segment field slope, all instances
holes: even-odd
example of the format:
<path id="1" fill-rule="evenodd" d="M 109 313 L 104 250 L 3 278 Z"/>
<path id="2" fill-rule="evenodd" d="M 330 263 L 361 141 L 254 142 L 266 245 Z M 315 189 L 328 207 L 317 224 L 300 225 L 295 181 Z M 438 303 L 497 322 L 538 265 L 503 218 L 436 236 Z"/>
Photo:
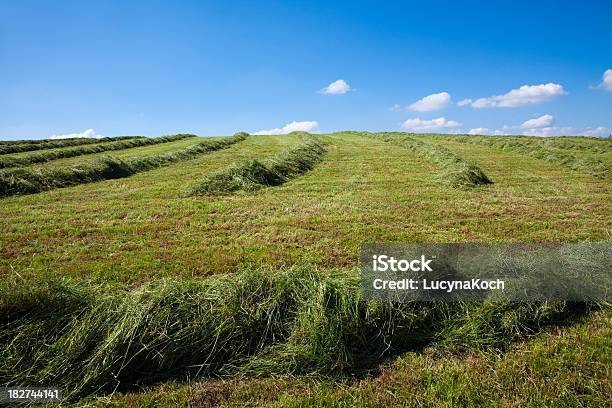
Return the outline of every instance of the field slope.
<path id="1" fill-rule="evenodd" d="M 217 406 L 370 406 L 393 405 L 441 406 L 456 405 L 544 406 L 609 405 L 609 304 L 564 303 L 412 305 L 364 302 L 358 290 L 359 245 L 368 242 L 564 242 L 609 241 L 612 231 L 612 187 L 606 142 L 580 138 L 546 140 L 508 137 L 504 143 L 478 137 L 341 132 L 321 135 L 298 134 L 245 137 L 198 155 L 183 154 L 209 139 L 194 138 L 112 152 L 114 159 L 145 170 L 131 172 L 128 177 L 101 177 L 84 184 L 59 182 L 69 169 L 90 168 L 109 154 L 97 153 L 4 170 L 4 178 L 36 171 L 50 187 L 0 198 L 0 384 L 63 385 L 70 402 L 85 404 Z"/>

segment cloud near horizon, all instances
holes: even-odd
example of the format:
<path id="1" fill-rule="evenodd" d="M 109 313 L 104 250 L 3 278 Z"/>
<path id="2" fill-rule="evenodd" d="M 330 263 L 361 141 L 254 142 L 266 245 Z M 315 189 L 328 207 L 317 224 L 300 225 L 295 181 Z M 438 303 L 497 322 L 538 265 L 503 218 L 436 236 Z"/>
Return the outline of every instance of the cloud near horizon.
<path id="1" fill-rule="evenodd" d="M 474 108 L 511 108 L 541 103 L 555 98 L 567 94 L 562 85 L 551 83 L 536 85 L 524 85 L 517 89 L 513 89 L 505 94 L 481 98 L 475 100 L 469 99 L 462 100 L 456 105 L 461 106 L 471 105 Z"/>
<path id="2" fill-rule="evenodd" d="M 338 79 L 330 84 L 326 87 L 318 91 L 318 93 L 332 95 L 339 95 L 344 94 L 350 91 L 351 89 L 350 85 L 342 79 Z"/>
<path id="3" fill-rule="evenodd" d="M 415 118 L 409 119 L 403 122 L 402 128 L 409 130 L 416 131 L 424 131 L 444 129 L 455 128 L 462 124 L 458 122 L 453 120 L 446 120 L 443 116 L 435 119 L 429 120 L 424 120 L 419 118 Z"/>
<path id="4" fill-rule="evenodd" d="M 316 131 L 319 127 L 319 123 L 316 121 L 295 121 L 285 125 L 281 128 L 275 128 L 267 130 L 262 130 L 252 133 L 255 135 L 278 135 L 287 134 L 296 131 L 311 132 Z"/>
<path id="5" fill-rule="evenodd" d="M 467 134 L 476 135 L 494 135 L 492 136 L 508 135 L 521 136 L 519 135 L 544 137 L 563 136 L 576 136 L 607 137 L 612 133 L 612 128 L 600 126 L 598 127 L 588 127 L 580 130 L 570 126 L 550 126 L 553 122 L 555 118 L 549 119 L 544 117 L 552 115 L 543 115 L 542 117 L 526 121 L 520 126 L 503 126 L 502 129 L 491 129 L 482 127 L 470 129 Z M 531 121 L 538 121 L 531 123 L 535 126 L 528 128 L 523 126 Z"/>
<path id="6" fill-rule="evenodd" d="M 105 137 L 105 136 L 96 133 L 95 130 L 90 128 L 80 133 L 64 134 L 58 135 L 54 134 L 49 138 L 52 139 L 58 139 L 79 138 L 97 138 L 97 139 Z"/>
<path id="7" fill-rule="evenodd" d="M 468 131 L 469 136 L 470 135 L 503 135 L 508 134 L 508 132 L 501 130 L 491 130 L 488 128 L 480 127 L 478 128 L 473 128 Z"/>

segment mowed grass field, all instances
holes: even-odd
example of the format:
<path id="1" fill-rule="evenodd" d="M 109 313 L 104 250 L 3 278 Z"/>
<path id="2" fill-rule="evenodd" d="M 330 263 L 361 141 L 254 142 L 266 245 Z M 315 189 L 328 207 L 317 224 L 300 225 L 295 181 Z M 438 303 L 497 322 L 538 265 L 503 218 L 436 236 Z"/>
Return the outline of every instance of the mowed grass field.
<path id="1" fill-rule="evenodd" d="M 285 271 L 294 268 L 311 268 L 318 274 L 357 276 L 360 246 L 367 242 L 565 242 L 610 241 L 612 230 L 612 184 L 610 175 L 599 177 L 538 158 L 481 144 L 463 143 L 445 135 L 410 135 L 420 142 L 441 148 L 480 168 L 493 183 L 458 189 L 441 181 L 438 164 L 400 145 L 362 132 L 342 132 L 315 136 L 325 147 L 325 155 L 312 169 L 280 185 L 252 191 L 218 195 L 190 195 L 189 190 L 210 175 L 250 159 L 264 160 L 301 145 L 314 136 L 300 133 L 274 136 L 251 136 L 224 149 L 127 177 L 0 199 L 0 275 L 7 288 L 55 279 L 134 290 L 165 279 L 205 281 L 217 276 L 263 271 Z M 484 348 L 466 341 L 459 348 L 442 346 L 442 329 L 423 345 L 407 347 L 356 372 L 317 369 L 309 373 L 253 371 L 234 373 L 213 371 L 195 377 L 185 386 L 185 374 L 171 375 L 159 385 L 159 378 L 142 391 L 131 385 L 110 396 L 108 388 L 80 394 L 81 403 L 126 405 L 250 406 L 468 406 L 493 404 L 501 406 L 600 406 L 611 403 L 610 370 L 610 312 L 607 304 L 575 307 L 565 305 L 546 318 L 545 305 L 526 311 L 511 327 L 512 336 Z M 51 161 L 31 167 L 66 167 L 95 160 L 103 156 L 130 158 L 168 153 L 198 144 L 203 138 L 190 138 L 179 141 Z M 611 142 L 581 138 L 566 138 L 578 146 L 545 145 L 550 149 L 611 165 Z M 505 334 L 480 327 L 474 333 L 492 338 Z M 511 308 L 493 313 L 502 321 L 513 313 Z M 444 312 L 465 316 L 465 310 Z M 131 384 L 139 384 L 138 378 L 130 378 Z M 8 311 L 17 306 L 9 300 Z M 280 341 L 269 339 L 272 348 Z M 278 336 L 288 336 L 283 328 Z"/>

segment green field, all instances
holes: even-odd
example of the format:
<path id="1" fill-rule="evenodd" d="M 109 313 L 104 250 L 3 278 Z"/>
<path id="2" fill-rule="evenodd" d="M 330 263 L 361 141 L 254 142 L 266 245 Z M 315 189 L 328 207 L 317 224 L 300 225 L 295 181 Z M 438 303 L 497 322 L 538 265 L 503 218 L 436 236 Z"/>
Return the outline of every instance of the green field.
<path id="1" fill-rule="evenodd" d="M 479 304 L 410 306 L 366 305 L 355 290 L 361 244 L 369 242 L 433 243 L 472 242 L 566 242 L 611 241 L 612 233 L 612 141 L 587 138 L 507 138 L 506 147 L 479 136 L 418 135 L 341 132 L 319 135 L 301 133 L 273 136 L 250 136 L 242 141 L 136 174 L 29 194 L 13 194 L 0 199 L 0 315 L 6 316 L 0 328 L 0 384 L 62 384 L 69 389 L 82 380 L 87 386 L 71 393 L 69 401 L 81 404 L 148 406 L 486 406 L 490 400 L 497 406 L 603 406 L 611 404 L 610 368 L 612 349 L 610 304 Z M 97 162 L 102 156 L 130 160 L 172 153 L 214 138 L 191 138 L 166 143 L 48 161 L 30 166 L 36 169 L 64 169 Z M 314 141 L 322 146 L 310 162 L 294 161 Z M 241 186 L 212 194 L 211 182 Z M 45 150 L 7 154 L 22 157 Z"/>

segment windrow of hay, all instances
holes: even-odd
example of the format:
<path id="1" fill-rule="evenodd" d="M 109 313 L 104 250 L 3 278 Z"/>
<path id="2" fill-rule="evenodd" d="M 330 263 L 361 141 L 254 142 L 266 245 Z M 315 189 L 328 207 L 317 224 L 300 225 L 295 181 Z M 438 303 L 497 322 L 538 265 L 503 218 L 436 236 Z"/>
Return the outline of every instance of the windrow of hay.
<path id="1" fill-rule="evenodd" d="M 502 150 L 525 155 L 539 159 L 553 164 L 558 165 L 599 178 L 608 179 L 612 177 L 612 170 L 611 166 L 597 159 L 584 157 L 580 158 L 568 152 L 550 149 L 540 144 L 515 138 L 492 136 L 456 136 L 451 139 L 463 143 L 479 144 Z"/>
<path id="2" fill-rule="evenodd" d="M 21 194 L 30 194 L 52 189 L 111 179 L 124 178 L 132 175 L 196 157 L 202 154 L 226 148 L 245 139 L 249 134 L 242 132 L 230 137 L 205 139 L 200 143 L 172 152 L 150 156 L 137 157 L 125 160 L 108 156 L 84 164 L 80 164 L 73 167 L 59 167 L 39 169 L 25 168 L 15 168 L 0 170 L 0 197 Z"/>
<path id="3" fill-rule="evenodd" d="M 0 141 L 0 154 L 7 154 L 46 149 L 66 147 L 89 144 L 93 144 L 109 142 L 114 142 L 122 140 L 136 139 L 145 138 L 142 136 L 121 136 L 117 137 L 89 138 L 50 139 L 36 140 Z"/>
<path id="4" fill-rule="evenodd" d="M 188 138 L 196 137 L 195 135 L 187 134 L 177 134 L 177 135 L 154 138 L 135 138 L 104 143 L 93 145 L 86 145 L 68 149 L 54 150 L 48 150 L 17 157 L 8 156 L 0 157 L 0 169 L 5 168 L 31 165 L 29 164 L 41 163 L 59 159 L 99 153 L 108 151 L 112 151 L 165 143 L 172 142 Z"/>
<path id="5" fill-rule="evenodd" d="M 480 186 L 493 183 L 480 167 L 473 163 L 469 162 L 442 146 L 426 143 L 401 133 L 375 133 L 373 136 L 410 150 L 422 158 L 435 163 L 438 168 L 437 176 L 440 181 L 454 188 L 467 188 Z"/>
<path id="6" fill-rule="evenodd" d="M 51 385 L 64 388 L 67 399 L 73 399 L 173 378 L 218 375 L 265 375 L 284 374 L 345 375 L 373 368 L 385 358 L 407 350 L 416 350 L 426 345 L 487 350 L 503 350 L 514 341 L 537 331 L 542 326 L 588 312 L 589 305 L 574 303 L 398 303 L 387 301 L 367 301 L 361 297 L 357 274 L 338 271 L 321 272 L 308 265 L 282 271 L 259 270 L 195 279 L 153 281 L 131 290 L 106 285 L 65 280 L 20 281 L 0 284 L 0 384 L 12 386 L 30 386 Z"/>
<path id="7" fill-rule="evenodd" d="M 612 152 L 612 139 L 580 137 L 547 137 L 545 138 L 538 138 L 537 141 L 549 147 L 571 150 L 585 151 L 600 154 L 608 153 Z"/>
<path id="8" fill-rule="evenodd" d="M 317 139 L 308 139 L 302 144 L 284 151 L 277 155 L 262 160 L 252 159 L 231 166 L 208 176 L 200 183 L 190 189 L 188 195 L 221 195 L 234 193 L 238 191 L 254 191 L 266 187 L 280 185 L 312 169 L 320 161 L 325 153 L 324 143 Z"/>

